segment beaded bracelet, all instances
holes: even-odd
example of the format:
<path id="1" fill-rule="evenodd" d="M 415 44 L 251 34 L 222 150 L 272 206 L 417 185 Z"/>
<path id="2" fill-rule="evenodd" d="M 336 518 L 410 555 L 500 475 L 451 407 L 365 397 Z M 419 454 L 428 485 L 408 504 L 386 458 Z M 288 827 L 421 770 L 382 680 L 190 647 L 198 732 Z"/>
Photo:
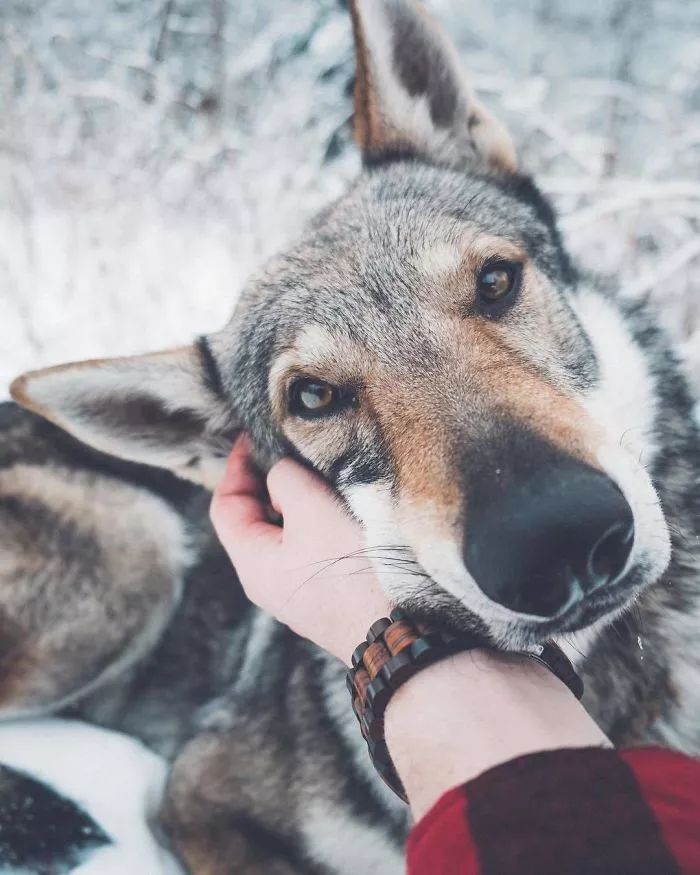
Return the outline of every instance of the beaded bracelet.
<path id="1" fill-rule="evenodd" d="M 397 689 L 420 670 L 449 656 L 483 646 L 483 641 L 468 635 L 456 636 L 410 620 L 400 609 L 393 609 L 389 618 L 383 617 L 371 625 L 365 640 L 352 653 L 352 668 L 347 672 L 346 683 L 350 694 L 353 710 L 357 718 L 373 764 L 382 779 L 399 798 L 408 803 L 405 791 L 392 762 L 384 737 L 384 714 L 390 698 Z M 533 658 L 545 666 L 567 686 L 579 700 L 583 693 L 583 682 L 566 656 L 556 644 L 549 642 L 520 654 Z"/>

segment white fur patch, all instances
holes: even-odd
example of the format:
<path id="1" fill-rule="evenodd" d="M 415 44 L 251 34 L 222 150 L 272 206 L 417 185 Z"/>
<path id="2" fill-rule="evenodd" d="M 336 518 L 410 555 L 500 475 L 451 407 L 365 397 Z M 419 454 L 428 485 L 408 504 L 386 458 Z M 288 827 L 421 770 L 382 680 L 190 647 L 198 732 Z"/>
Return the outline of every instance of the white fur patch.
<path id="1" fill-rule="evenodd" d="M 304 817 L 303 835 L 306 851 L 311 858 L 339 875 L 353 875 L 380 872 L 390 875 L 400 875 L 406 870 L 403 855 L 388 841 L 384 830 L 378 829 L 367 822 L 344 812 L 338 808 L 320 802 L 305 810 Z"/>
<path id="2" fill-rule="evenodd" d="M 322 361 L 328 358 L 332 358 L 337 354 L 338 344 L 337 338 L 322 326 L 318 324 L 310 324 L 297 337 L 295 341 L 295 350 L 300 359 L 312 362 Z"/>
<path id="3" fill-rule="evenodd" d="M 373 544 L 397 545 L 401 544 L 400 535 L 394 521 L 394 508 L 389 484 L 381 481 L 370 484 L 355 484 L 346 491 L 345 497 L 356 517 L 362 521 L 364 525 L 368 543 Z"/>
<path id="4" fill-rule="evenodd" d="M 260 609 L 256 614 L 253 620 L 247 642 L 244 655 L 235 685 L 235 694 L 240 695 L 251 690 L 256 683 L 264 655 L 270 646 L 273 639 L 279 630 L 279 623 L 275 618 Z"/>
<path id="5" fill-rule="evenodd" d="M 462 263 L 462 256 L 457 246 L 446 242 L 438 242 L 426 247 L 418 256 L 416 260 L 416 267 L 429 278 L 438 278 L 450 275 L 458 270 Z"/>
<path id="6" fill-rule="evenodd" d="M 572 303 L 591 340 L 600 367 L 600 383 L 586 399 L 585 406 L 592 418 L 608 431 L 609 438 L 645 463 L 652 460 L 657 450 L 654 444 L 654 425 L 656 414 L 656 395 L 654 381 L 649 371 L 644 353 L 633 339 L 619 311 L 599 293 L 592 290 L 580 294 Z"/>
<path id="7" fill-rule="evenodd" d="M 115 843 L 96 851 L 73 871 L 74 875 L 185 875 L 174 858 L 155 841 L 148 824 L 155 821 L 161 802 L 167 775 L 167 763 L 134 739 L 76 721 L 47 719 L 32 721 L 18 721 L 0 725 L 0 762 L 30 775 L 79 805 Z"/>
<path id="8" fill-rule="evenodd" d="M 584 401 L 583 406 L 605 435 L 604 442 L 598 449 L 598 459 L 602 468 L 621 489 L 633 512 L 635 527 L 634 544 L 629 563 L 639 562 L 647 566 L 649 579 L 655 579 L 663 572 L 670 558 L 670 538 L 658 497 L 645 468 L 654 460 L 658 449 L 655 443 L 654 428 L 657 413 L 655 385 L 643 352 L 632 337 L 621 314 L 603 296 L 591 291 L 580 296 L 576 304 L 576 310 L 591 339 L 599 364 L 600 376 L 599 383 Z"/>

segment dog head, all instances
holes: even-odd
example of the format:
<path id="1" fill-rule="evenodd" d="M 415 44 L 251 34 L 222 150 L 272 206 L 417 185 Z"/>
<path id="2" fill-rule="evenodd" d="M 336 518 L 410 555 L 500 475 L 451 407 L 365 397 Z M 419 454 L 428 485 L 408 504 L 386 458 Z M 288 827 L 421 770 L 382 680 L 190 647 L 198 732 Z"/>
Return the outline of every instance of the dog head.
<path id="1" fill-rule="evenodd" d="M 267 265 L 245 288 L 229 326 L 188 348 L 135 358 L 81 363 L 30 373 L 13 383 L 13 397 L 99 449 L 212 483 L 238 429 L 249 430 L 264 467 L 285 452 L 298 455 L 330 481 L 366 528 L 368 541 L 390 597 L 411 610 L 459 626 L 476 624 L 500 645 L 518 647 L 613 616 L 645 586 L 659 577 L 669 560 L 669 539 L 660 504 L 639 455 L 653 452 L 654 416 L 650 373 L 616 309 L 575 273 L 563 249 L 552 210 L 529 179 L 519 173 L 510 137 L 467 87 L 453 47 L 418 5 L 406 0 L 356 0 L 352 9 L 357 52 L 355 133 L 366 167 L 351 191 L 319 216 L 296 246 Z"/>

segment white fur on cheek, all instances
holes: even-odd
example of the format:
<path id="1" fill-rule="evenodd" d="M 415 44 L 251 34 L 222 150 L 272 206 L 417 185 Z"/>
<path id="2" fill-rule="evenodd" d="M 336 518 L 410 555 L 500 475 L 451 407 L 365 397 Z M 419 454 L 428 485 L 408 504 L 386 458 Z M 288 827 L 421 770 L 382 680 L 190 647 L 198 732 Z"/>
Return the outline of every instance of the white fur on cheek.
<path id="1" fill-rule="evenodd" d="M 490 627 L 497 639 L 499 629 L 526 619 L 531 625 L 544 622 L 542 617 L 514 612 L 487 597 L 464 566 L 459 546 L 454 539 L 446 537 L 433 520 L 436 515 L 430 505 L 424 504 L 411 508 L 410 514 L 404 514 L 403 524 L 399 526 L 397 519 L 399 515 L 392 498 L 390 487 L 385 482 L 352 486 L 345 495 L 354 513 L 364 524 L 368 548 L 383 548 L 378 553 L 386 555 L 390 547 L 408 547 L 418 563 L 435 582 L 434 596 L 442 589 L 479 617 Z M 398 600 L 417 595 L 425 597 L 427 580 L 411 572 L 402 573 L 392 565 L 387 570 L 379 560 L 374 562 L 383 589 L 391 599 Z"/>
<path id="2" fill-rule="evenodd" d="M 345 497 L 355 517 L 362 522 L 365 532 L 365 541 L 368 547 L 393 546 L 398 547 L 404 544 L 395 521 L 395 513 L 389 483 L 378 481 L 372 484 L 360 484 L 349 487 L 345 492 Z"/>
<path id="3" fill-rule="evenodd" d="M 662 573 L 670 559 L 670 538 L 658 497 L 644 466 L 652 461 L 657 451 L 654 433 L 656 413 L 656 396 L 654 382 L 643 353 L 630 334 L 621 314 L 603 296 L 591 291 L 580 296 L 576 303 L 576 310 L 589 335 L 597 357 L 600 374 L 598 384 L 585 400 L 583 405 L 593 420 L 604 431 L 604 442 L 598 450 L 598 459 L 602 468 L 620 488 L 631 507 L 635 523 L 634 547 L 629 563 L 638 562 L 646 568 L 649 583 Z"/>
<path id="4" fill-rule="evenodd" d="M 632 509 L 635 527 L 633 551 L 628 562 L 628 568 L 636 562 L 644 566 L 648 582 L 654 581 L 663 573 L 670 559 L 671 547 L 669 532 L 657 494 L 648 476 L 624 449 L 607 445 L 599 450 L 598 457 L 601 466 L 619 487 Z"/>
<path id="5" fill-rule="evenodd" d="M 354 515 L 362 522 L 365 533 L 365 542 L 369 551 L 368 558 L 372 559 L 382 588 L 389 598 L 396 600 L 409 595 L 424 583 L 423 579 L 408 572 L 404 573 L 392 563 L 382 563 L 379 559 L 373 558 L 375 553 L 382 556 L 390 555 L 391 548 L 397 548 L 397 556 L 403 553 L 402 547 L 406 547 L 407 543 L 396 522 L 396 513 L 389 483 L 379 481 L 372 484 L 359 484 L 348 488 L 345 495 Z"/>
<path id="6" fill-rule="evenodd" d="M 645 464 L 652 460 L 657 450 L 654 433 L 656 413 L 656 396 L 654 382 L 643 353 L 631 335 L 621 315 L 611 303 L 598 293 L 592 291 L 582 293 L 573 304 L 588 334 L 597 358 L 600 374 L 599 383 L 586 399 L 583 405 L 596 423 L 606 431 L 609 439 L 617 446 L 622 446 Z"/>

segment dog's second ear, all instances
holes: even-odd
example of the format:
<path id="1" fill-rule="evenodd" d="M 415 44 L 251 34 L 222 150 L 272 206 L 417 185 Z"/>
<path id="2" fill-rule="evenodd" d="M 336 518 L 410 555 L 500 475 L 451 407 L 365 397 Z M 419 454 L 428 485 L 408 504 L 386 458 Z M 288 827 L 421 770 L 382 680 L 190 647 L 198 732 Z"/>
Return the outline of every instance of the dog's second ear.
<path id="1" fill-rule="evenodd" d="M 515 151 L 508 132 L 476 99 L 464 76 L 455 48 L 436 23 L 415 0 L 351 0 L 356 53 L 354 133 L 366 163 L 370 164 L 394 157 L 413 157 L 439 163 L 460 170 L 478 164 L 496 171 L 509 173 L 516 170 Z"/>
<path id="2" fill-rule="evenodd" d="M 73 363 L 27 373 L 17 378 L 11 386 L 12 397 L 21 405 L 53 422 L 85 443 L 99 450 L 128 460 L 170 469 L 182 476 L 211 487 L 216 483 L 237 431 L 234 417 L 218 381 L 208 345 L 204 340 L 192 346 L 148 355 Z"/>

